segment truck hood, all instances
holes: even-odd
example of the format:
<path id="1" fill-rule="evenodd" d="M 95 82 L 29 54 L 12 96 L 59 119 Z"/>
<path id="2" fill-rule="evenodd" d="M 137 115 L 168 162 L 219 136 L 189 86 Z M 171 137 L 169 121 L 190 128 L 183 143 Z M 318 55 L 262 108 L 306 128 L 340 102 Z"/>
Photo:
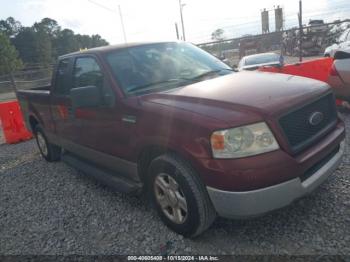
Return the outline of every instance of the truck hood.
<path id="1" fill-rule="evenodd" d="M 259 116 L 268 115 L 272 116 L 281 114 L 298 105 L 302 105 L 308 101 L 329 92 L 329 87 L 326 83 L 306 78 L 284 74 L 255 72 L 239 72 L 219 77 L 163 92 L 155 93 L 143 96 L 142 101 L 156 103 L 193 112 L 223 120 L 234 119 L 239 115 L 249 112 Z"/>

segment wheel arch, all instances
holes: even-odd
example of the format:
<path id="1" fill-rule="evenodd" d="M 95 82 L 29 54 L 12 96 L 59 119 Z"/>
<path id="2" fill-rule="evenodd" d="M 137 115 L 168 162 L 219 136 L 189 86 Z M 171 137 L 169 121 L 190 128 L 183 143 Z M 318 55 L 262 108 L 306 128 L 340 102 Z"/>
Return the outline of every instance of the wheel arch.
<path id="1" fill-rule="evenodd" d="M 153 160 L 158 157 L 165 154 L 170 153 L 175 155 L 180 158 L 184 159 L 188 159 L 190 165 L 192 166 L 192 164 L 190 160 L 191 157 L 186 153 L 185 152 L 181 152 L 173 147 L 167 145 L 155 144 L 151 144 L 144 147 L 140 151 L 138 155 L 137 162 L 137 170 L 140 178 L 143 183 L 147 177 L 148 173 L 148 168 Z"/>

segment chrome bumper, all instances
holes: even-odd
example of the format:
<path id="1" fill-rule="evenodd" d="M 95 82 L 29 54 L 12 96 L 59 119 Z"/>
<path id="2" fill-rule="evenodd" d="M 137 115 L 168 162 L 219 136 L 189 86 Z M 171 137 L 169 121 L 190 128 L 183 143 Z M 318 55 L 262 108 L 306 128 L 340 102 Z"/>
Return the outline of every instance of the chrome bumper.
<path id="1" fill-rule="evenodd" d="M 257 216 L 273 210 L 281 208 L 288 205 L 297 199 L 311 192 L 327 179 L 337 168 L 341 162 L 344 151 L 344 141 L 343 141 L 338 152 L 326 163 L 312 175 L 302 182 L 299 177 L 273 186 L 256 190 L 243 192 L 234 192 L 224 191 L 208 187 L 207 188 L 210 198 L 219 216 L 230 218 L 243 218 Z"/>

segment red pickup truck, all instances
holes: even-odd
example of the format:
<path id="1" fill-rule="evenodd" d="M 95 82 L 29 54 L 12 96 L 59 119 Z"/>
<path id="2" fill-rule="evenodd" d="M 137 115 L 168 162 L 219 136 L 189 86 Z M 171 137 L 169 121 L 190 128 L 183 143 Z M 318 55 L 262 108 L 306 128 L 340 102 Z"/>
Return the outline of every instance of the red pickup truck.
<path id="1" fill-rule="evenodd" d="M 242 218 L 256 216 L 285 206 L 315 189 L 337 168 L 342 159 L 345 130 L 344 123 L 338 118 L 333 92 L 326 83 L 289 75 L 255 72 L 236 72 L 208 53 L 188 43 L 178 42 L 158 42 L 121 45 L 98 48 L 66 55 L 59 58 L 50 86 L 30 90 L 18 91 L 18 97 L 27 125 L 34 133 L 41 153 L 47 161 L 62 160 L 122 192 L 135 193 L 147 192 L 164 222 L 173 230 L 186 236 L 196 236 L 208 228 L 217 215 L 230 218 Z"/>

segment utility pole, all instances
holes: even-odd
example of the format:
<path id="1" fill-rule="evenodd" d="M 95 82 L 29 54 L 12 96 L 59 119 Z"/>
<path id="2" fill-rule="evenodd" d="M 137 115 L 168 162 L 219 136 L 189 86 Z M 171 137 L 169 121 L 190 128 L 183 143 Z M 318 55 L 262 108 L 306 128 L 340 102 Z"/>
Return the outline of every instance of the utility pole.
<path id="1" fill-rule="evenodd" d="M 299 0 L 299 12 L 298 16 L 299 20 L 299 61 L 302 62 L 302 43 L 303 33 L 302 16 L 302 0 Z"/>
<path id="2" fill-rule="evenodd" d="M 175 21 L 175 27 L 177 40 L 179 40 L 179 33 L 178 29 L 178 25 Z"/>
<path id="3" fill-rule="evenodd" d="M 181 0 L 179 0 L 180 13 L 182 28 L 183 37 L 183 41 L 186 41 L 185 32 L 183 17 L 183 8 L 184 4 L 182 4 Z"/>
<path id="4" fill-rule="evenodd" d="M 127 39 L 126 36 L 124 23 L 122 14 L 120 5 L 118 5 L 119 14 L 122 28 L 124 40 L 125 43 L 127 43 Z"/>

